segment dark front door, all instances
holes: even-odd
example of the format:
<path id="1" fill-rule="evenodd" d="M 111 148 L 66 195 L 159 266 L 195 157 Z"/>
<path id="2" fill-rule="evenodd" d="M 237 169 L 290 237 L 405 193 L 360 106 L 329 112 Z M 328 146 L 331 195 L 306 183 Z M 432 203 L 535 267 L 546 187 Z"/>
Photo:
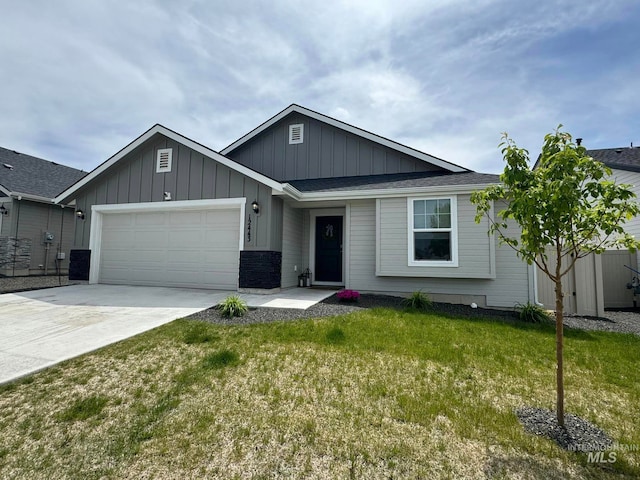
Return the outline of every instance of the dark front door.
<path id="1" fill-rule="evenodd" d="M 315 251 L 315 281 L 322 282 L 342 282 L 342 263 L 343 221 L 343 216 L 316 216 Z"/>

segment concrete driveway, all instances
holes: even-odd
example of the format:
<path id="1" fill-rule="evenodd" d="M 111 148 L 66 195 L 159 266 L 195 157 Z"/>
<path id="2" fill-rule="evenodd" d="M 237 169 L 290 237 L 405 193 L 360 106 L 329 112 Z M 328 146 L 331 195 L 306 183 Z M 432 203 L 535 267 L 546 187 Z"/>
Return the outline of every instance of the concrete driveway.
<path id="1" fill-rule="evenodd" d="M 178 318 L 192 314 L 215 305 L 228 296 L 237 292 L 211 290 L 109 285 L 73 285 L 18 293 L 0 294 L 0 384 L 154 328 Z M 241 295 L 250 307 L 290 308 L 306 309 L 334 293 L 333 291 L 295 288 L 269 295 Z"/>
<path id="2" fill-rule="evenodd" d="M 11 294 L 0 295 L 0 384 L 5 382 L 162 325 L 182 316 L 186 316 L 213 306 L 232 292 L 154 287 L 140 287 L 105 285 L 76 285 Z"/>

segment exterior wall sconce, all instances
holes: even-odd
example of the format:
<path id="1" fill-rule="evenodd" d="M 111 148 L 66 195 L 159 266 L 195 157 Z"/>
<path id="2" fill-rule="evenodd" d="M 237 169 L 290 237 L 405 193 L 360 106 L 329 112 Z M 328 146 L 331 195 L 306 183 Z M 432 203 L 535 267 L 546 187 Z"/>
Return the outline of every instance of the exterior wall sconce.
<path id="1" fill-rule="evenodd" d="M 9 214 L 9 210 L 7 210 L 3 203 L 0 207 L 0 215 L 8 216 L 7 215 Z"/>
<path id="2" fill-rule="evenodd" d="M 251 205 L 251 206 L 253 210 L 256 215 L 259 214 L 259 210 L 260 211 L 258 202 L 255 200 L 254 200 Z"/>
<path id="3" fill-rule="evenodd" d="M 163 196 L 163 200 L 166 201 L 171 201 L 171 192 L 164 192 Z"/>
<path id="4" fill-rule="evenodd" d="M 75 213 L 77 218 L 83 220 L 85 219 L 85 214 L 83 210 L 77 210 Z"/>

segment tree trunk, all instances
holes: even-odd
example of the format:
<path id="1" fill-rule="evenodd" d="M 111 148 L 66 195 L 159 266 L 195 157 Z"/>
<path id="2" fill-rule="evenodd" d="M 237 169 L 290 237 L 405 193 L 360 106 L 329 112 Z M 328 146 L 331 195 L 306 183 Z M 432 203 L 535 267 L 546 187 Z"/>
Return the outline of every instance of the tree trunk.
<path id="1" fill-rule="evenodd" d="M 561 251 L 558 245 L 557 250 L 556 274 L 555 283 L 556 305 L 555 313 L 556 321 L 556 349 L 557 369 L 556 373 L 557 391 L 556 406 L 558 426 L 564 427 L 564 392 L 563 369 L 563 303 L 562 280 L 560 275 L 561 269 Z"/>

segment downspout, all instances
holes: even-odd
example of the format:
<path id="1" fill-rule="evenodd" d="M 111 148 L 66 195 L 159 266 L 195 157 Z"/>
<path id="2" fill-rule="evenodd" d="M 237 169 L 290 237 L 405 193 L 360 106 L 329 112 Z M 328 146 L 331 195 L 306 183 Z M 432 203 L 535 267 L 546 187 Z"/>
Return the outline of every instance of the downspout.
<path id="1" fill-rule="evenodd" d="M 537 306 L 544 307 L 544 304 L 541 303 L 538 298 L 538 288 L 537 269 L 535 263 L 530 266 L 533 270 L 533 282 L 534 298 L 534 302 Z"/>

